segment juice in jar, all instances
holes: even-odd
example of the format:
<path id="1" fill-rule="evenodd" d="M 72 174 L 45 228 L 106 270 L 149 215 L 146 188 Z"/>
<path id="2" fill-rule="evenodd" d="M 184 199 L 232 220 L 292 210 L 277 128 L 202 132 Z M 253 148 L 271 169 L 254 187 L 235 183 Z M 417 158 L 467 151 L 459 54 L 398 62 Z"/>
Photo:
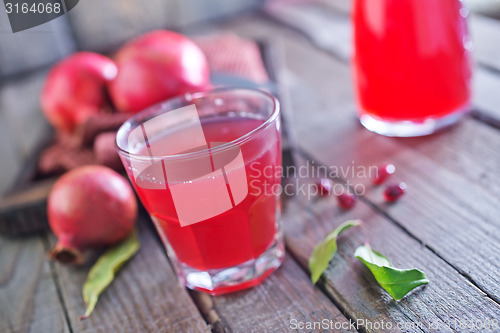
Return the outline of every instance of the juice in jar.
<path id="1" fill-rule="evenodd" d="M 353 66 L 359 113 L 362 123 L 371 130 L 383 134 L 399 136 L 408 136 L 428 134 L 440 127 L 448 125 L 458 119 L 461 114 L 468 109 L 470 100 L 470 82 L 471 76 L 469 47 L 470 43 L 465 22 L 466 11 L 458 0 L 355 0 L 353 17 L 355 54 L 353 60 Z"/>

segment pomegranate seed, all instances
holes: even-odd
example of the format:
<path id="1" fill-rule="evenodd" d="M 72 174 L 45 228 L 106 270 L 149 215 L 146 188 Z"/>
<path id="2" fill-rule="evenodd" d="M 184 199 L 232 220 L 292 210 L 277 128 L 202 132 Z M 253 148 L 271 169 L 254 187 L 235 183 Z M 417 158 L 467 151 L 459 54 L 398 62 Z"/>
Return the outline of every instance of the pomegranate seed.
<path id="1" fill-rule="evenodd" d="M 328 196 L 331 192 L 333 188 L 333 181 L 327 178 L 322 178 L 317 182 L 318 192 L 321 196 Z"/>
<path id="2" fill-rule="evenodd" d="M 401 183 L 388 186 L 385 190 L 384 193 L 385 200 L 388 202 L 394 202 L 396 201 L 406 192 L 407 188 L 406 184 L 402 181 Z"/>
<path id="3" fill-rule="evenodd" d="M 337 196 L 337 200 L 339 205 L 342 209 L 347 210 L 351 209 L 355 204 L 357 200 L 357 197 L 354 195 L 346 193 L 343 193 Z"/>
<path id="4" fill-rule="evenodd" d="M 389 163 L 381 166 L 378 169 L 376 177 L 372 180 L 375 185 L 380 185 L 386 181 L 395 171 L 396 169 L 394 165 Z"/>

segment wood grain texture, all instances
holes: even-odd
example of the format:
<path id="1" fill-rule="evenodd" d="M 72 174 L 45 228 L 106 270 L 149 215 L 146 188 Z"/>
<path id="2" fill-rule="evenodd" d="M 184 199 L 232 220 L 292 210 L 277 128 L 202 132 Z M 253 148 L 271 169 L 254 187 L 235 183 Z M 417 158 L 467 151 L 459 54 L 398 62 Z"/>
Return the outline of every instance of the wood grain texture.
<path id="1" fill-rule="evenodd" d="M 315 0 L 315 4 L 316 3 L 332 11 L 332 10 L 338 12 L 346 14 L 348 14 L 351 12 L 352 0 Z"/>
<path id="2" fill-rule="evenodd" d="M 0 202 L 0 234 L 14 236 L 42 231 L 48 229 L 47 212 L 47 199 L 51 189 L 57 179 L 48 179 L 33 184 L 27 189 L 16 192 L 4 197 Z"/>
<path id="3" fill-rule="evenodd" d="M 60 282 L 61 292 L 73 332 L 117 332 L 121 331 L 150 332 L 210 332 L 209 328 L 201 316 L 184 287 L 180 286 L 163 249 L 150 229 L 146 225 L 146 217 L 140 217 L 138 221 L 141 247 L 139 251 L 120 271 L 113 282 L 100 297 L 93 314 L 86 320 L 80 322 L 78 318 L 85 312 L 85 306 L 81 294 L 82 287 L 91 266 L 96 259 L 96 253 L 88 258 L 85 265 L 81 267 L 73 267 L 55 263 L 55 270 Z M 50 243 L 55 245 L 55 237 L 50 237 Z"/>
<path id="4" fill-rule="evenodd" d="M 258 286 L 247 290 L 227 295 L 212 297 L 203 294 L 195 293 L 195 299 L 211 324 L 216 328 L 215 332 L 274 332 L 295 331 L 299 323 L 320 322 L 324 319 L 338 323 L 340 329 L 328 330 L 332 332 L 355 332 L 345 317 L 328 299 L 319 289 L 312 286 L 309 278 L 291 257 L 287 256 L 282 266 Z M 297 331 L 308 331 L 304 328 Z M 290 222 L 285 219 L 284 224 Z"/>
<path id="5" fill-rule="evenodd" d="M 382 224 L 380 234 L 388 227 L 389 239 L 400 237 L 413 245 L 425 244 L 421 256 L 428 257 L 432 267 L 444 266 L 436 275 L 444 269 L 455 282 L 456 292 L 462 288 L 475 295 L 471 308 L 486 305 L 490 310 L 490 316 L 497 314 L 498 280 L 498 224 L 495 218 L 499 200 L 481 186 L 479 180 L 481 174 L 487 174 L 494 178 L 496 162 L 494 148 L 483 143 L 492 141 L 499 142 L 499 132 L 473 120 L 466 120 L 462 125 L 441 134 L 422 139 L 419 144 L 378 136 L 363 129 L 356 118 L 349 68 L 346 64 L 333 58 L 327 53 L 318 52 L 311 44 L 288 30 L 252 17 L 247 20 L 240 20 L 231 28 L 243 34 L 255 35 L 273 32 L 284 39 L 288 71 L 287 77 L 295 121 L 292 125 L 301 146 L 317 160 L 331 166 L 376 166 L 385 161 L 395 162 L 398 168 L 397 176 L 392 181 L 406 180 L 410 187 L 409 195 L 396 205 L 390 206 L 382 202 L 381 189 L 369 188 L 370 192 L 366 196 L 377 211 L 392 221 L 386 225 Z M 370 179 L 354 179 L 348 175 L 344 179 L 367 185 Z M 303 247 L 303 242 L 294 239 L 287 242 L 288 246 Z M 463 153 L 460 158 L 450 153 L 451 149 Z M 388 250 L 389 257 L 397 256 L 397 250 Z M 408 312 L 420 313 L 424 306 L 420 304 L 417 309 Z M 303 225 L 298 234 L 305 231 L 310 222 Z M 343 294 L 339 291 L 335 297 L 343 301 Z M 434 155 L 424 151 L 427 144 L 427 150 L 434 148 Z M 480 287 L 483 291 L 470 286 L 470 281 Z M 475 134 L 482 132 L 481 138 L 476 141 Z M 487 293 L 491 299 L 481 303 Z M 487 162 L 482 162 L 481 157 L 489 157 Z M 465 159 L 469 165 L 460 166 Z M 461 148 L 466 143 L 471 147 Z M 434 301 L 433 306 L 437 305 L 440 301 Z M 477 149 L 482 144 L 487 147 Z M 400 262 L 404 263 L 400 252 Z M 461 310 L 465 314 L 467 307 Z M 473 172 L 466 171 L 473 167 Z"/>
<path id="6" fill-rule="evenodd" d="M 40 236 L 11 240 L 0 235 L 0 332 L 69 332 L 68 327 L 52 276 L 42 239 Z"/>
<path id="7" fill-rule="evenodd" d="M 362 218 L 366 222 L 359 231 L 351 230 L 341 237 L 339 251 L 321 283 L 323 289 L 348 317 L 378 322 L 385 320 L 394 324 L 416 322 L 425 326 L 401 331 L 431 331 L 429 324 L 442 324 L 440 331 L 462 331 L 445 326 L 454 318 L 462 320 L 483 320 L 499 318 L 498 289 L 499 236 L 498 231 L 498 165 L 497 152 L 499 137 L 498 131 L 469 118 L 453 129 L 428 138 L 403 140 L 380 137 L 361 128 L 356 118 L 348 66 L 342 57 L 332 58 L 332 52 L 321 52 L 296 33 L 254 16 L 248 16 L 221 27 L 251 37 L 264 37 L 272 34 L 284 41 L 287 68 L 283 74 L 294 115 L 293 126 L 300 146 L 317 160 L 332 166 L 372 166 L 388 161 L 397 163 L 398 170 L 393 180 L 405 180 L 410 186 L 410 192 L 396 205 L 385 205 L 381 199 L 381 188 L 369 187 L 364 199 L 349 213 L 337 211 L 333 198 L 309 201 L 302 198 L 288 204 L 284 215 L 288 249 L 301 264 L 302 270 L 289 256 L 282 267 L 259 287 L 233 295 L 217 297 L 191 293 L 214 332 L 286 331 L 292 318 L 346 320 L 319 289 L 311 287 L 303 270 L 313 246 L 338 224 L 351 217 Z M 58 283 L 72 331 L 165 331 L 208 332 L 209 328 L 184 289 L 179 286 L 162 249 L 148 228 L 141 228 L 142 249 L 121 272 L 114 283 L 102 296 L 93 315 L 87 321 L 79 322 L 77 318 L 85 311 L 80 290 L 91 264 L 79 269 L 53 264 L 56 281 L 51 282 L 49 265 L 47 276 L 32 283 L 45 283 L 50 287 L 35 288 L 44 291 Z M 10 303 L 13 297 L 20 297 L 23 313 L 0 311 L 0 331 L 36 331 L 35 325 L 27 324 L 24 318 L 34 317 L 44 331 L 57 331 L 44 318 L 60 318 L 62 312 L 57 308 L 49 311 L 43 295 L 34 307 L 17 290 L 31 284 L 15 285 L 16 291 L 5 292 L 4 283 L 19 270 L 34 269 L 44 271 L 44 266 L 25 259 L 19 269 L 15 263 L 29 246 L 17 249 L 8 244 L 8 251 L 0 250 L 0 307 Z M 418 267 L 428 274 L 432 284 L 418 289 L 400 302 L 394 302 L 376 283 L 371 275 L 352 255 L 355 248 L 368 239 L 375 249 L 385 254 L 399 267 Z M 491 88 L 490 97 L 480 100 L 493 108 L 499 95 Z M 367 185 L 369 179 L 347 176 L 341 179 Z M 38 244 L 31 247 L 43 254 L 48 248 Z M 367 331 L 378 331 L 365 324 L 361 328 Z M 485 71 L 495 81 L 496 76 L 490 71 Z M 339 44 L 340 53 L 347 48 Z"/>
<path id="8" fill-rule="evenodd" d="M 349 68 L 341 63 L 332 63 L 332 58 L 317 56 L 307 48 L 294 47 L 289 57 L 290 66 L 294 66 L 297 76 L 301 78 L 292 95 L 298 103 L 308 104 L 308 114 L 296 124 L 301 146 L 319 161 L 327 165 L 348 168 L 377 166 L 386 162 L 393 162 L 398 168 L 397 176 L 392 181 L 405 181 L 410 188 L 410 197 L 393 207 L 383 203 L 381 188 L 368 195 L 369 200 L 451 264 L 464 275 L 468 276 L 498 301 L 500 296 L 498 269 L 500 260 L 500 235 L 497 215 L 500 201 L 495 194 L 494 184 L 484 180 L 480 181 L 481 177 L 497 178 L 500 172 L 497 166 L 495 143 L 500 141 L 499 132 L 473 120 L 466 120 L 464 124 L 440 134 L 415 140 L 388 138 L 371 133 L 363 129 L 355 118 L 351 92 L 338 86 L 341 81 L 346 87 L 351 87 Z M 354 184 L 368 185 L 371 180 L 349 173 L 340 176 Z M 306 69 L 300 64 L 314 56 L 317 71 L 310 66 Z M 303 88 L 306 84 L 317 93 L 307 96 Z M 426 145 L 431 148 L 421 152 L 413 146 Z M 457 152 L 447 159 L 442 158 L 451 151 Z M 313 105 L 315 97 L 322 100 Z M 320 80 L 319 70 L 325 79 Z M 338 80 L 328 80 L 334 76 Z M 495 142 L 490 145 L 485 142 Z"/>
<path id="9" fill-rule="evenodd" d="M 497 93 L 500 89 L 500 76 L 498 73 L 482 68 L 476 68 L 473 78 L 473 102 L 475 107 L 479 109 L 479 114 L 483 115 L 496 121 L 497 123 L 500 122 L 500 94 Z M 488 123 L 495 124 L 494 122 L 485 121 Z"/>
<path id="10" fill-rule="evenodd" d="M 500 71 L 500 20 L 490 18 L 480 15 L 471 15 L 468 20 L 469 25 L 474 46 L 474 54 L 477 62 Z"/>
<path id="11" fill-rule="evenodd" d="M 432 252 L 410 237 L 399 228 L 374 211 L 361 200 L 352 211 L 346 212 L 339 209 L 333 196 L 314 200 L 299 197 L 296 202 L 288 204 L 289 218 L 286 225 L 287 245 L 304 267 L 307 267 L 307 260 L 315 245 L 343 221 L 354 218 L 363 220 L 362 226 L 350 230 L 340 236 L 338 252 L 334 258 L 320 283 L 324 283 L 326 289 L 349 316 L 360 320 L 360 327 L 368 332 L 395 331 L 415 332 L 420 330 L 415 327 L 406 329 L 404 325 L 419 324 L 424 332 L 433 331 L 432 327 L 441 327 L 440 332 L 450 332 L 460 330 L 453 326 L 453 319 L 458 318 L 462 321 L 493 320 L 500 315 L 500 306 L 475 287 Z M 394 301 L 377 283 L 369 271 L 353 255 L 356 248 L 368 241 L 373 248 L 389 257 L 395 266 L 401 268 L 417 268 L 423 270 L 431 281 L 428 285 L 416 289 L 399 302 Z M 375 323 L 383 321 L 392 323 L 392 329 L 377 329 Z"/>
<path id="12" fill-rule="evenodd" d="M 500 150 L 500 140 L 494 138 L 498 137 L 498 129 L 491 127 L 470 119 L 465 119 L 459 125 L 448 130 L 437 134 L 432 139 L 424 138 L 410 138 L 399 141 L 404 145 L 416 150 L 420 153 L 434 162 L 442 165 L 454 173 L 474 183 L 473 188 L 479 185 L 482 191 L 488 193 L 493 197 L 500 198 L 500 158 L 493 158 Z M 467 196 L 470 198 L 472 193 Z"/>

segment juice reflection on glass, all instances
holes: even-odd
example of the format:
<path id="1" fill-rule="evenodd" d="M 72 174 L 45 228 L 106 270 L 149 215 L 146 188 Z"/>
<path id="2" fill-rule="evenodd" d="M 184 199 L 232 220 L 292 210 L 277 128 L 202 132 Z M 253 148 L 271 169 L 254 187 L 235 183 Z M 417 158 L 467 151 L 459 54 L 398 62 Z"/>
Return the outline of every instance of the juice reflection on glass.
<path id="1" fill-rule="evenodd" d="M 221 294 L 256 285 L 281 264 L 283 257 L 283 244 L 280 226 L 280 200 L 275 189 L 280 183 L 281 154 L 278 109 L 277 101 L 269 95 L 258 91 L 241 89 L 222 89 L 177 98 L 145 111 L 127 122 L 120 130 L 117 137 L 118 150 L 136 191 L 153 220 L 174 264 L 179 277 L 188 287 L 216 294 Z"/>
<path id="2" fill-rule="evenodd" d="M 470 45 L 465 18 L 467 13 L 459 0 L 355 0 L 353 17 L 355 54 L 353 60 L 353 67 L 360 119 L 364 126 L 377 133 L 393 136 L 415 136 L 429 134 L 440 128 L 454 123 L 469 108 L 471 71 L 470 66 Z"/>

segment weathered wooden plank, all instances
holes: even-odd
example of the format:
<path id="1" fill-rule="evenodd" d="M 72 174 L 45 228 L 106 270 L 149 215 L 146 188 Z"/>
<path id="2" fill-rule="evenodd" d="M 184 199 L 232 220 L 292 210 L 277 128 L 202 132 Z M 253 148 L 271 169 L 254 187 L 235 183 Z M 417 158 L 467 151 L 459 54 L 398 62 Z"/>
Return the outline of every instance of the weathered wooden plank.
<path id="1" fill-rule="evenodd" d="M 480 15 L 471 15 L 468 21 L 474 46 L 474 56 L 478 62 L 487 66 L 500 70 L 500 21 Z"/>
<path id="2" fill-rule="evenodd" d="M 22 165 L 21 155 L 19 153 L 16 149 L 13 141 L 9 134 L 7 126 L 8 124 L 5 119 L 5 115 L 0 111 L 0 150 L 2 157 L 0 160 L 0 170 L 2 170 L 2 175 L 0 178 L 0 196 L 4 194 L 13 184 L 15 180 L 19 170 Z"/>
<path id="3" fill-rule="evenodd" d="M 310 141 L 312 146 L 321 149 L 329 148 L 321 154 L 335 157 L 335 165 L 352 165 L 352 161 L 360 163 L 364 160 L 372 159 L 368 166 L 386 162 L 405 146 L 418 150 L 427 158 L 431 159 L 474 183 L 482 186 L 483 190 L 497 196 L 500 190 L 498 177 L 499 159 L 492 158 L 500 149 L 497 130 L 467 118 L 458 125 L 431 137 L 399 139 L 386 138 L 363 130 L 355 116 L 355 106 L 349 74 L 349 69 L 334 64 L 325 56 L 321 66 L 312 66 L 304 70 L 300 74 L 288 73 L 288 84 L 294 97 L 294 109 L 299 110 L 311 109 L 314 100 L 316 117 L 311 116 L 312 112 L 298 112 L 294 115 L 296 119 L 294 131 L 305 142 Z M 300 49 L 289 43 L 288 61 L 292 63 L 300 63 Z M 329 80 L 333 77 L 344 77 L 347 79 Z M 366 184 L 370 181 L 358 179 L 357 181 Z M 331 118 L 331 121 L 324 121 L 324 118 Z M 338 113 L 343 111 L 344 117 Z M 310 128 L 318 129 L 313 132 Z M 494 90 L 492 85 L 491 94 Z"/>
<path id="4" fill-rule="evenodd" d="M 491 158 L 499 149 L 499 140 L 493 139 L 498 135 L 495 129 L 467 118 L 456 126 L 430 137 L 399 139 L 386 138 L 363 131 L 359 131 L 361 127 L 355 116 L 355 108 L 351 85 L 345 80 L 334 80 L 324 79 L 320 82 L 316 82 L 316 78 L 326 74 L 330 77 L 344 77 L 349 74 L 349 69 L 338 67 L 333 64 L 327 64 L 328 58 L 324 58 L 326 62 L 320 66 L 307 68 L 308 74 L 299 76 L 293 72 L 288 72 L 288 84 L 294 97 L 294 107 L 299 110 L 310 109 L 313 104 L 318 116 L 312 118 L 310 112 L 298 112 L 294 115 L 297 119 L 296 125 L 294 129 L 296 133 L 304 142 L 313 141 L 313 146 L 319 145 L 323 141 L 330 144 L 324 154 L 334 156 L 336 160 L 335 165 L 351 165 L 353 155 L 358 163 L 361 158 L 369 159 L 378 156 L 378 160 L 373 160 L 372 164 L 385 162 L 394 154 L 401 150 L 402 145 L 408 146 L 419 151 L 425 156 L 468 179 L 477 184 L 482 185 L 483 189 L 493 195 L 497 195 L 499 190 L 497 175 L 499 168 L 499 159 Z M 288 62 L 297 62 L 301 60 L 293 56 L 301 52 L 289 44 Z M 351 115 L 345 117 L 337 110 L 343 110 Z M 332 71 L 328 73 L 322 68 L 332 67 Z M 357 182 L 364 182 L 365 186 L 370 181 L 358 179 Z M 309 130 L 310 126 L 320 131 L 318 132 Z M 345 151 L 352 151 L 346 156 Z M 331 121 L 323 121 L 328 117 Z M 332 127 L 332 121 L 337 125 Z M 328 96 L 327 100 L 321 96 Z M 335 105 L 334 109 L 329 105 Z"/>
<path id="5" fill-rule="evenodd" d="M 68 326 L 53 278 L 42 240 L 41 236 L 19 239 L 9 239 L 0 235 L 0 332 L 69 332 Z"/>
<path id="6" fill-rule="evenodd" d="M 306 7 L 305 14 L 297 8 L 293 9 L 286 9 L 292 11 L 292 15 L 304 15 L 306 24 L 301 25 L 301 29 L 305 29 L 313 35 L 317 34 L 321 40 L 321 36 L 329 39 L 329 42 L 319 42 L 320 48 L 322 44 L 329 44 L 328 50 L 333 50 L 334 46 L 338 48 L 334 51 L 341 59 L 347 61 L 351 51 L 344 47 L 350 44 L 347 39 L 349 27 L 347 17 L 342 17 L 331 20 L 332 17 L 336 17 L 335 14 L 321 13 L 318 7 Z M 497 92 L 500 85 L 500 76 L 492 72 L 480 67 L 476 67 L 474 82 L 475 100 L 475 105 L 478 106 L 482 113 L 488 113 L 493 119 L 497 114 L 499 109 L 500 97 Z M 468 139 L 464 139 L 460 150 L 453 148 L 456 154 L 459 150 L 463 159 L 471 159 L 470 153 L 475 154 L 472 159 L 478 159 L 477 153 L 485 155 L 485 149 L 488 153 L 496 150 L 490 146 L 482 146 L 483 151 L 474 149 L 468 149 L 473 143 L 480 146 L 482 141 L 477 137 L 485 132 L 490 134 L 494 131 L 483 126 L 474 125 L 466 127 L 470 130 L 476 130 L 470 135 L 476 139 L 472 142 Z M 350 85 L 337 85 L 333 87 L 331 86 L 336 83 L 329 82 L 327 90 L 336 89 L 334 90 L 342 89 L 342 92 L 335 95 L 345 97 L 346 103 L 343 107 L 355 109 Z M 324 34 L 319 31 L 318 25 L 323 23 L 330 24 L 333 31 L 342 38 L 336 39 L 329 34 Z M 478 181 L 484 183 L 484 177 L 475 177 L 470 180 Z M 321 73 L 321 68 L 310 77 L 320 77 Z M 471 172 L 480 171 L 484 175 L 483 169 L 471 168 Z M 463 149 L 469 150 L 469 154 L 462 154 Z M 288 23 L 299 21 L 297 16 L 295 20 L 286 21 Z M 460 163 L 455 163 L 453 167 L 461 167 Z M 480 22 L 482 17 L 475 17 L 476 21 Z M 427 139 L 415 139 L 412 141 L 417 141 L 428 140 Z M 281 15 L 282 19 L 286 19 L 287 15 Z M 318 44 L 318 42 L 313 37 L 313 43 Z M 338 106 L 338 98 L 334 101 Z M 467 140 L 469 144 L 465 144 L 464 140 Z M 334 30 L 337 25 L 340 29 Z M 319 21 L 313 19 L 319 17 Z M 485 135 L 481 135 L 486 141 Z M 487 54 L 485 51 L 480 54 Z M 464 123 L 469 124 L 467 120 Z M 310 119 L 308 116 L 305 120 Z"/>
<path id="7" fill-rule="evenodd" d="M 467 8 L 474 12 L 479 13 L 490 16 L 500 18 L 500 3 L 496 0 L 464 0 L 463 2 Z"/>
<path id="8" fill-rule="evenodd" d="M 352 1 L 350 0 L 315 0 L 315 3 L 319 4 L 327 8 L 327 9 L 346 14 L 349 14 L 351 10 Z"/>
<path id="9" fill-rule="evenodd" d="M 499 74 L 479 67 L 475 70 L 473 78 L 473 104 L 479 109 L 479 113 L 484 115 L 497 121 L 500 121 L 500 94 L 497 93 L 500 89 L 500 76 Z"/>
<path id="10" fill-rule="evenodd" d="M 468 288 L 469 280 L 478 285 L 495 299 L 498 295 L 498 277 L 493 275 L 498 271 L 498 250 L 498 228 L 495 221 L 495 208 L 498 200 L 470 179 L 478 179 L 473 172 L 464 177 L 461 171 L 453 171 L 453 158 L 443 161 L 439 160 L 439 151 L 434 154 L 436 161 L 408 145 L 404 141 L 378 136 L 363 129 L 355 117 L 352 86 L 347 65 L 337 61 L 326 54 L 319 52 L 312 46 L 287 30 L 251 18 L 246 21 L 240 19 L 231 29 L 249 35 L 273 33 L 284 38 L 286 50 L 290 94 L 294 111 L 294 127 L 301 146 L 318 160 L 328 165 L 352 167 L 357 165 L 368 167 L 394 158 L 397 163 L 401 163 L 397 175 L 393 180 L 404 180 L 410 182 L 410 194 L 395 206 L 389 206 L 383 203 L 380 190 L 370 189 L 372 193 L 368 196 L 379 211 L 392 217 L 397 212 L 394 222 L 408 239 L 417 238 L 431 250 L 423 252 L 426 256 L 433 252 L 446 260 L 432 259 L 444 266 L 450 265 L 450 271 L 455 273 L 449 278 L 460 281 L 456 288 Z M 450 135 L 445 132 L 439 136 L 434 136 L 423 139 L 430 145 Z M 467 125 L 480 132 L 486 127 L 474 121 L 468 121 Z M 464 149 L 468 160 L 473 162 L 475 149 Z M 481 160 L 476 160 L 475 167 L 490 173 L 491 163 L 486 163 L 489 169 L 483 169 Z M 473 132 L 464 132 L 463 140 L 473 140 Z M 489 139 L 498 141 L 498 133 L 492 130 Z M 476 290 L 476 301 L 483 298 L 482 292 Z M 487 148 L 480 153 L 495 158 Z M 417 171 L 412 166 L 414 162 L 423 169 Z M 490 308 L 496 309 L 495 302 L 488 301 Z M 471 200 L 470 194 L 480 195 L 477 199 Z M 469 204 L 463 204 L 469 193 Z M 461 151 L 461 146 L 448 147 Z M 459 184 L 462 188 L 458 189 L 452 184 Z M 443 189 L 434 191 L 438 185 Z M 459 204 L 470 209 L 465 210 Z M 481 145 L 480 140 L 474 145 Z M 477 202 L 484 199 L 484 203 Z"/>
<path id="11" fill-rule="evenodd" d="M 350 19 L 343 10 L 336 12 L 337 6 L 319 6 L 316 4 L 311 5 L 306 3 L 290 4 L 280 1 L 269 2 L 265 7 L 263 11 L 273 19 L 286 25 L 300 32 L 306 36 L 318 47 L 328 51 L 340 59 L 348 62 L 352 52 Z M 349 0 L 345 2 L 349 5 Z"/>
<path id="12" fill-rule="evenodd" d="M 72 329 L 76 332 L 108 332 L 112 331 L 159 332 L 210 332 L 209 328 L 184 288 L 180 286 L 163 249 L 151 231 L 145 224 L 149 223 L 144 216 L 139 216 L 139 228 L 141 247 L 138 253 L 121 270 L 115 280 L 101 296 L 94 312 L 88 319 L 80 322 L 78 318 L 85 312 L 85 306 L 81 294 L 81 290 L 87 274 L 96 257 L 90 258 L 83 267 L 65 266 L 55 262 L 55 269 L 60 282 L 62 295 Z M 54 237 L 50 237 L 50 244 L 56 243 Z"/>
<path id="13" fill-rule="evenodd" d="M 435 149 L 432 155 L 422 153 L 412 147 L 409 140 L 388 138 L 371 133 L 361 128 L 354 116 L 352 97 L 347 88 L 336 87 L 340 84 L 351 87 L 348 67 L 339 63 L 335 65 L 330 58 L 318 55 L 306 48 L 294 47 L 289 54 L 290 64 L 303 81 L 295 89 L 291 96 L 302 105 L 297 105 L 301 111 L 308 105 L 308 112 L 296 124 L 301 146 L 318 160 L 330 166 L 359 167 L 367 168 L 389 161 L 395 163 L 399 169 L 396 179 L 406 181 L 410 187 L 410 196 L 394 207 L 384 205 L 380 189 L 371 193 L 368 198 L 389 214 L 422 241 L 462 272 L 470 277 L 496 299 L 500 300 L 499 277 L 496 273 L 500 259 L 497 208 L 500 203 L 487 181 L 482 181 L 484 188 L 479 184 L 483 173 L 494 179 L 498 174 L 495 145 L 485 145 L 486 142 L 500 142 L 500 133 L 474 121 L 468 121 L 466 126 L 462 126 L 438 135 L 422 138 L 415 142 L 424 142 Z M 371 181 L 348 174 L 343 177 L 355 184 L 367 184 Z M 462 157 L 444 160 L 440 157 L 451 149 L 460 153 Z M 317 95 L 304 95 L 304 84 L 313 88 Z M 304 59 L 313 59 L 316 66 L 303 67 Z M 461 142 L 452 140 L 455 132 L 460 130 Z M 323 100 L 313 107 L 314 97 Z M 336 78 L 336 80 L 320 79 L 319 70 L 325 78 Z M 478 132 L 482 132 L 481 140 L 473 135 Z M 460 164 L 465 160 L 469 161 L 467 165 Z M 446 242 L 441 241 L 443 237 L 447 238 Z"/>
<path id="14" fill-rule="evenodd" d="M 498 176 L 500 168 L 500 158 L 491 158 L 500 152 L 500 139 L 494 140 L 498 135 L 498 130 L 470 119 L 464 119 L 459 125 L 437 134 L 432 139 L 422 138 L 409 138 L 400 142 L 409 147 L 416 150 L 433 161 L 441 164 L 451 171 L 480 186 L 482 190 L 489 193 L 495 197 L 500 197 L 500 180 Z M 468 193 L 469 198 L 473 193 Z"/>
<path id="15" fill-rule="evenodd" d="M 296 331 L 312 331 L 304 328 L 307 323 L 320 323 L 324 320 L 328 321 L 327 325 L 333 325 L 331 332 L 350 332 L 355 331 L 343 314 L 328 299 L 319 289 L 313 287 L 308 277 L 291 257 L 287 256 L 282 266 L 258 286 L 250 289 L 232 294 L 213 297 L 198 293 L 193 293 L 201 310 L 218 332 L 226 330 L 233 332 L 273 332 Z M 316 324 L 316 332 L 322 327 Z M 284 225 L 289 222 L 285 218 Z M 334 324 L 330 324 L 331 319 Z"/>
<path id="16" fill-rule="evenodd" d="M 222 17 L 256 7 L 260 0 L 254 0 L 242 2 L 231 0 L 218 0 L 209 2 L 201 0 L 185 0 L 181 1 L 171 0 L 152 0 L 139 2 L 132 0 L 110 0 L 106 1 L 94 0 L 86 0 L 81 2 L 68 14 L 79 48 L 103 52 L 113 51 L 129 39 L 145 32 L 155 29 L 179 29 L 197 23 Z"/>
<path id="17" fill-rule="evenodd" d="M 43 231 L 48 228 L 47 213 L 47 199 L 51 189 L 57 179 L 55 178 L 38 182 L 23 191 L 15 192 L 5 197 L 0 200 L 0 234 L 14 236 Z"/>
<path id="18" fill-rule="evenodd" d="M 412 332 L 420 330 L 417 326 L 409 326 L 405 329 L 406 325 L 421 325 L 422 331 L 438 331 L 443 332 L 459 330 L 457 326 L 453 327 L 453 320 L 457 318 L 460 322 L 491 321 L 500 316 L 500 306 L 475 287 L 431 251 L 373 210 L 361 200 L 353 210 L 346 212 L 339 209 L 334 197 L 314 198 L 300 197 L 288 205 L 288 222 L 285 226 L 288 247 L 300 261 L 302 266 L 307 267 L 307 260 L 315 245 L 339 224 L 348 219 L 363 219 L 363 225 L 348 231 L 340 237 L 338 252 L 322 280 L 326 289 L 341 305 L 346 313 L 357 320 L 361 327 L 369 332 L 386 331 L 401 331 Z M 368 241 L 372 247 L 388 256 L 396 267 L 407 268 L 418 268 L 425 271 L 430 281 L 428 285 L 417 289 L 399 302 L 395 302 L 376 282 L 369 271 L 353 256 L 355 249 Z M 307 179 L 299 179 L 298 184 L 308 184 Z M 382 325 L 382 320 L 387 324 L 377 329 L 377 325 Z"/>

